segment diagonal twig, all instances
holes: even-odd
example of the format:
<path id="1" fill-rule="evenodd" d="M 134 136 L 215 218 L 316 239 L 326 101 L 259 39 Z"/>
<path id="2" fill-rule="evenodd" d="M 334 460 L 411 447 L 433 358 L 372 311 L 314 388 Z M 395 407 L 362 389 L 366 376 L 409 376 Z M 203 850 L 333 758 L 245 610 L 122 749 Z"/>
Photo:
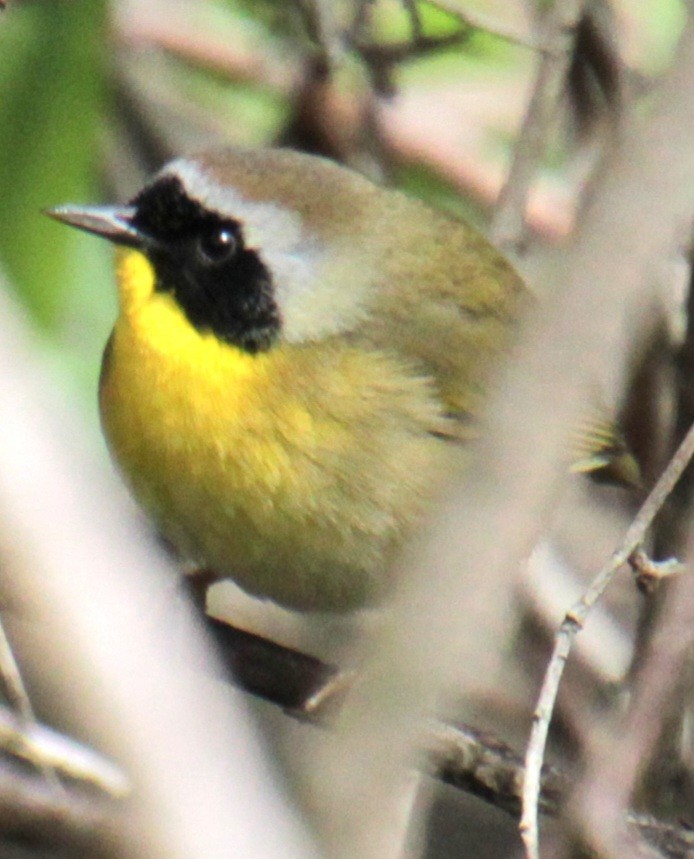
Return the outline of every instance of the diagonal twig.
<path id="1" fill-rule="evenodd" d="M 592 608 L 621 568 L 643 541 L 645 533 L 694 454 L 694 424 L 658 481 L 651 491 L 629 527 L 620 546 L 595 577 L 583 596 L 567 613 L 555 637 L 554 647 L 544 678 L 533 719 L 533 724 L 525 758 L 525 778 L 523 790 L 523 810 L 520 829 L 529 859 L 539 859 L 538 801 L 540 794 L 540 777 L 549 727 L 561 679 L 574 637 L 583 627 Z"/>
<path id="2" fill-rule="evenodd" d="M 508 42 L 531 50 L 546 51 L 547 49 L 540 41 L 519 28 L 507 25 L 488 16 L 471 9 L 463 9 L 456 3 L 449 0 L 430 0 L 431 4 L 436 7 L 456 18 L 462 23 L 474 29 L 479 30 Z"/>
<path id="3" fill-rule="evenodd" d="M 14 708 L 17 714 L 25 735 L 30 734 L 37 725 L 37 720 L 16 659 L 1 617 L 0 618 L 0 673 L 10 705 Z M 26 757 L 56 789 L 60 789 L 60 782 L 57 774 L 52 764 L 42 756 L 33 756 L 27 753 Z M 31 746 L 24 746 L 27 752 Z"/>
<path id="4" fill-rule="evenodd" d="M 311 708 L 311 701 L 321 697 L 326 704 L 335 703 L 328 693 L 336 686 L 339 695 L 341 673 L 336 666 L 206 616 L 205 623 L 221 650 L 222 662 L 229 671 L 228 678 L 246 691 L 284 708 L 290 716 L 317 725 L 325 725 L 332 713 L 329 707 Z M 524 769 L 523 758 L 513 748 L 489 731 L 482 731 L 469 725 L 429 719 L 423 728 L 419 765 L 426 773 L 446 784 L 477 797 L 517 819 L 521 813 Z M 650 816 L 629 812 L 626 817 L 627 828 L 637 844 L 656 849 L 666 859 L 683 859 L 694 856 L 694 834 L 685 827 L 665 823 Z M 555 816 L 560 813 L 571 784 L 568 775 L 556 766 L 543 765 L 538 808 L 543 815 Z"/>
<path id="5" fill-rule="evenodd" d="M 544 31 L 541 41 L 548 48 L 541 56 L 530 100 L 514 150 L 513 158 L 507 179 L 500 193 L 490 230 L 493 240 L 503 249 L 517 251 L 523 246 L 525 213 L 530 185 L 546 147 L 548 133 L 571 62 L 571 49 L 586 0 L 563 0 L 555 3 L 546 14 L 542 24 Z"/>
<path id="6" fill-rule="evenodd" d="M 24 723 L 5 707 L 0 707 L 0 750 L 28 763 L 41 771 L 48 770 L 55 774 L 69 778 L 95 788 L 107 795 L 118 799 L 128 795 L 131 789 L 130 780 L 120 768 L 105 757 L 82 744 L 38 722 Z"/>

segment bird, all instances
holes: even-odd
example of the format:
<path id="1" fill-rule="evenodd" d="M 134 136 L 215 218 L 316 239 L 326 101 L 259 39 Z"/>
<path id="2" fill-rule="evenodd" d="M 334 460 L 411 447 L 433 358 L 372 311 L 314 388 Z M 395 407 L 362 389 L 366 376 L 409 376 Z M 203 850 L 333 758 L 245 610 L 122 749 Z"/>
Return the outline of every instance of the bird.
<path id="1" fill-rule="evenodd" d="M 112 455 L 132 493 L 182 559 L 220 579 L 231 579 L 251 594 L 301 612 L 345 613 L 382 602 L 394 588 L 394 559 L 424 518 L 438 486 L 478 430 L 487 391 L 532 296 L 512 264 L 475 228 L 400 191 L 380 185 L 333 161 L 287 149 L 226 147 L 181 157 L 165 164 L 125 206 L 62 205 L 47 212 L 56 219 L 115 243 L 119 312 L 103 356 L 99 388 L 100 421 Z"/>

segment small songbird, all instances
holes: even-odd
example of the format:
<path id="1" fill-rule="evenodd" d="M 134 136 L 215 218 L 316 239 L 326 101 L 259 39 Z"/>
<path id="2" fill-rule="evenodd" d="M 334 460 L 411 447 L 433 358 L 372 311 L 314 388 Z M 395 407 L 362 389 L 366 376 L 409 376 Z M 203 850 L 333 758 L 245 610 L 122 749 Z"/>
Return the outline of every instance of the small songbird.
<path id="1" fill-rule="evenodd" d="M 327 160 L 286 150 L 223 149 L 172 161 L 124 207 L 60 207 L 49 212 L 56 219 L 107 238 L 118 245 L 117 272 L 120 312 L 104 354 L 100 386 L 100 413 L 109 448 L 135 496 L 182 557 L 223 578 L 232 578 L 248 591 L 299 610 L 346 611 L 373 603 L 389 591 L 393 555 L 418 522 L 458 443 L 472 436 L 492 371 L 507 348 L 517 319 L 528 302 L 528 290 L 506 259 L 476 230 L 397 191 L 385 189 Z"/>

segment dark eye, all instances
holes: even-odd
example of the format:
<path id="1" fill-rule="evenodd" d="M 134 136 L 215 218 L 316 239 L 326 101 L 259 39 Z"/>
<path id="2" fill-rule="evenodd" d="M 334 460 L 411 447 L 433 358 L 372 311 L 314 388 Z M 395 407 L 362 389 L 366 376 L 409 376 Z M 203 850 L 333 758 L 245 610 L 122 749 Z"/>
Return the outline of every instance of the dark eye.
<path id="1" fill-rule="evenodd" d="M 204 232 L 198 237 L 197 244 L 198 253 L 204 263 L 216 265 L 227 261 L 235 254 L 237 247 L 237 240 L 232 228 L 225 226 L 219 226 Z"/>

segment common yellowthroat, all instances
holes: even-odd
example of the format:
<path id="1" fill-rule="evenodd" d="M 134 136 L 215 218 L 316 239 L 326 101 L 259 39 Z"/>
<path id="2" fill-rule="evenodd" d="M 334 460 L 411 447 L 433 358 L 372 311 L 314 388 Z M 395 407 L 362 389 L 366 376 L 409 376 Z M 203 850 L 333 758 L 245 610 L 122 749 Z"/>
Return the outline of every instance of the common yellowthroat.
<path id="1" fill-rule="evenodd" d="M 117 272 L 120 312 L 103 357 L 100 390 L 101 420 L 111 451 L 137 499 L 184 557 L 258 595 L 296 609 L 346 611 L 378 600 L 388 589 L 391 557 L 417 522 L 456 441 L 470 437 L 491 372 L 527 299 L 527 289 L 510 264 L 483 236 L 465 224 L 324 159 L 289 151 L 224 149 L 168 163 L 125 207 L 60 207 L 49 213 L 59 220 L 104 237 L 119 245 Z"/>

